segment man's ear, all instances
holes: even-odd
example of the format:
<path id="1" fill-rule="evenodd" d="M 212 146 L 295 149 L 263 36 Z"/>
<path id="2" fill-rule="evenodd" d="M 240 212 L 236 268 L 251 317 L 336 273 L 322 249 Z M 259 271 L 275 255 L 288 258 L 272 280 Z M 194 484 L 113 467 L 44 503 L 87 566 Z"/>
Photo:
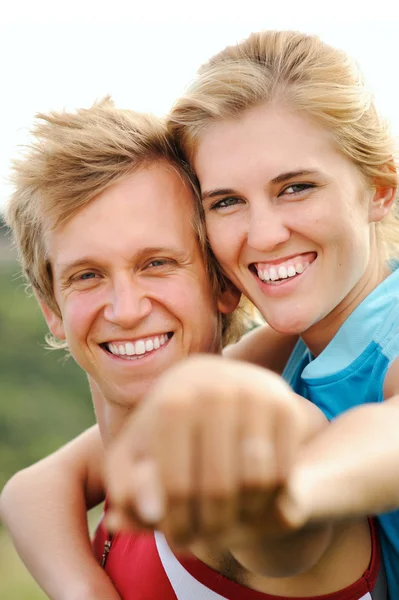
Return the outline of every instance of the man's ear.
<path id="1" fill-rule="evenodd" d="M 369 222 L 379 222 L 383 220 L 390 211 L 395 200 L 397 190 L 394 188 L 385 186 L 377 185 L 374 191 L 373 197 L 372 197 L 369 209 Z"/>
<path id="2" fill-rule="evenodd" d="M 65 340 L 66 336 L 63 324 L 62 318 L 49 307 L 44 300 L 35 293 L 38 302 L 40 306 L 46 322 L 49 329 L 52 335 L 61 340 Z"/>
<path id="3" fill-rule="evenodd" d="M 240 301 L 241 293 L 234 285 L 229 282 L 225 290 L 220 293 L 217 305 L 218 311 L 223 314 L 228 314 L 233 312 L 237 307 Z"/>

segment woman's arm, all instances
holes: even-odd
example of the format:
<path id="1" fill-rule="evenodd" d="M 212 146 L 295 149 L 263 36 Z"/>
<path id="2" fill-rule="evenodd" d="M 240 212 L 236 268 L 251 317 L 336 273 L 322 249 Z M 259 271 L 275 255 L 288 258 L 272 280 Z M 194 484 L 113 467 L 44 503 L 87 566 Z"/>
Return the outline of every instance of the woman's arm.
<path id="1" fill-rule="evenodd" d="M 95 560 L 89 537 L 86 511 L 103 500 L 104 494 L 102 467 L 103 463 L 103 448 L 98 429 L 94 426 L 58 451 L 30 467 L 19 472 L 6 484 L 0 497 L 0 515 L 9 530 L 17 550 L 29 570 L 48 596 L 54 600 L 118 600 L 119 596 L 108 577 Z"/>
<path id="2" fill-rule="evenodd" d="M 229 358 L 245 361 L 271 370 L 279 374 L 282 373 L 298 339 L 298 336 L 292 335 L 280 334 L 267 325 L 261 325 L 243 336 L 237 343 L 228 346 L 223 350 L 223 355 Z"/>
<path id="3" fill-rule="evenodd" d="M 305 447 L 293 471 L 281 499 L 281 508 L 287 521 L 296 527 L 306 522 L 362 516 L 366 514 L 378 514 L 399 508 L 399 480 L 397 476 L 399 461 L 399 438 L 398 434 L 399 414 L 399 358 L 391 366 L 386 376 L 384 388 L 385 402 L 362 405 L 352 409 L 337 418 Z"/>

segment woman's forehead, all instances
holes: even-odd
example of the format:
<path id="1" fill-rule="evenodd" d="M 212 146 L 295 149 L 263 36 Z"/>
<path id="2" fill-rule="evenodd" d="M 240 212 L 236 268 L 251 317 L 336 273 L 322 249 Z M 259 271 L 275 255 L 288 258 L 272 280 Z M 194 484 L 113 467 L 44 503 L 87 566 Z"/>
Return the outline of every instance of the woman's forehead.
<path id="1" fill-rule="evenodd" d="M 327 163 L 336 167 L 347 159 L 339 151 L 331 132 L 318 124 L 307 116 L 298 112 L 266 106 L 246 111 L 240 119 L 217 123 L 204 132 L 199 142 L 194 162 L 194 166 L 201 184 L 202 193 L 204 193 L 204 184 L 220 183 L 220 179 L 226 175 L 239 177 L 243 172 L 250 176 L 262 169 L 265 179 L 273 179 L 286 172 L 323 170 L 323 166 Z"/>

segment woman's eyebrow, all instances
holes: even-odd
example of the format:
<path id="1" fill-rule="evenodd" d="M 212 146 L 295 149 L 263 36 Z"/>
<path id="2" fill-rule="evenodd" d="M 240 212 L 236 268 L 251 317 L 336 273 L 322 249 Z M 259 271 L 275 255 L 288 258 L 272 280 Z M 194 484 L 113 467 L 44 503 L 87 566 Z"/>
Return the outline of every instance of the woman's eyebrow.
<path id="1" fill-rule="evenodd" d="M 217 196 L 224 195 L 236 194 L 237 192 L 231 188 L 219 188 L 221 189 L 217 189 L 206 191 L 201 194 L 202 200 L 203 201 L 209 198 L 212 198 Z"/>
<path id="2" fill-rule="evenodd" d="M 314 175 L 319 172 L 315 170 L 303 169 L 297 169 L 299 170 L 289 171 L 280 174 L 271 180 L 271 184 L 276 184 L 281 183 L 299 176 L 307 176 Z M 237 194 L 237 191 L 231 188 L 215 188 L 217 189 L 207 190 L 202 193 L 202 201 L 215 197 L 223 195 L 228 195 Z"/>
<path id="3" fill-rule="evenodd" d="M 318 172 L 314 170 L 302 169 L 297 170 L 285 172 L 277 176 L 271 180 L 272 185 L 273 184 L 277 184 L 296 177 L 301 176 L 315 175 Z"/>

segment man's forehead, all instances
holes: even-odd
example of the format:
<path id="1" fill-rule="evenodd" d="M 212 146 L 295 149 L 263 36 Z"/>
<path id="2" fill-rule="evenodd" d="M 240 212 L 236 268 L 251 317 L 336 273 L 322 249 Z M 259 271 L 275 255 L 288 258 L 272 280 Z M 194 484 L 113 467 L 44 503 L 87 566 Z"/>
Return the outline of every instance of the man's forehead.
<path id="1" fill-rule="evenodd" d="M 161 212 L 152 218 L 139 222 L 135 220 L 113 224 L 103 220 L 102 226 L 95 223 L 87 229 L 81 228 L 65 229 L 61 232 L 54 231 L 49 238 L 48 249 L 48 255 L 57 272 L 69 270 L 80 266 L 89 265 L 110 268 L 129 264 L 133 267 L 141 265 L 146 261 L 157 257 L 170 258 L 178 262 L 192 262 L 197 255 L 201 253 L 198 237 L 195 232 L 191 219 L 182 220 L 175 226 L 170 221 L 166 222 Z"/>
<path id="2" fill-rule="evenodd" d="M 74 213 L 71 217 L 54 229 L 48 229 L 46 237 L 46 244 L 51 258 L 62 264 L 79 261 L 83 257 L 93 257 L 97 255 L 104 255 L 104 251 L 123 255 L 148 254 L 150 250 L 157 252 L 162 250 L 179 254 L 181 250 L 198 245 L 198 231 L 193 194 L 177 171 L 170 165 L 159 164 L 131 175 L 115 183 Z"/>

